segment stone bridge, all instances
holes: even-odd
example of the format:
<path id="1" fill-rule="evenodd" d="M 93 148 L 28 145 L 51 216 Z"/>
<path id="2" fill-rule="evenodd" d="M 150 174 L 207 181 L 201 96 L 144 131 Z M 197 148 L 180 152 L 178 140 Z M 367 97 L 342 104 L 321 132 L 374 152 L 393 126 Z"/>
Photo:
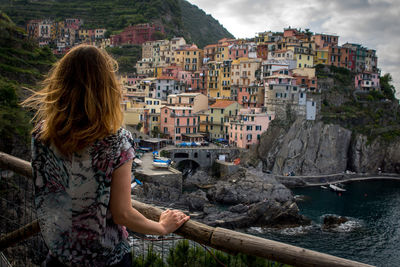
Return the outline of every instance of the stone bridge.
<path id="1" fill-rule="evenodd" d="M 236 158 L 239 154 L 239 150 L 238 148 L 202 147 L 198 147 L 194 148 L 167 148 L 162 150 L 168 151 L 170 155 L 169 156 L 176 164 L 177 168 L 184 165 L 189 164 L 195 168 L 199 167 L 205 170 L 212 167 L 215 161 L 215 160 L 219 159 L 221 155 L 224 155 L 227 161 L 231 161 Z"/>

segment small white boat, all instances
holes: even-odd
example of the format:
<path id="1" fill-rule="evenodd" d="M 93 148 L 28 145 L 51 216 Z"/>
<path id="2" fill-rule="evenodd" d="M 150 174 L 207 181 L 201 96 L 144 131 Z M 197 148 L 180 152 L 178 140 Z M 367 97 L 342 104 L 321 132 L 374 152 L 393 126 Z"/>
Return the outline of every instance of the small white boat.
<path id="1" fill-rule="evenodd" d="M 345 192 L 346 190 L 337 186 L 330 184 L 329 186 L 333 191 L 338 192 Z"/>
<path id="2" fill-rule="evenodd" d="M 171 163 L 171 160 L 167 158 L 161 157 L 157 157 L 153 159 L 153 163 L 151 164 L 155 167 L 162 168 L 168 168 Z"/>
<path id="3" fill-rule="evenodd" d="M 157 162 L 155 161 L 151 164 L 155 167 L 160 168 L 168 168 L 169 166 L 170 165 L 166 162 Z"/>
<path id="4" fill-rule="evenodd" d="M 328 187 L 321 185 L 321 188 L 324 189 L 328 189 Z"/>

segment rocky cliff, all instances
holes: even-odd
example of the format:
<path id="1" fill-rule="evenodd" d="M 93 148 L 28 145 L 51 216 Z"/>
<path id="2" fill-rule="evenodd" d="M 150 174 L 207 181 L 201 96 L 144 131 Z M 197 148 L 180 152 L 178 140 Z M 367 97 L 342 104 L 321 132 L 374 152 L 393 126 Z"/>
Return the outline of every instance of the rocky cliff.
<path id="1" fill-rule="evenodd" d="M 341 173 L 347 170 L 358 172 L 376 173 L 379 167 L 383 172 L 393 172 L 400 173 L 400 138 L 388 142 L 379 137 L 371 141 L 365 135 L 352 133 L 354 132 L 337 124 L 325 124 L 321 121 L 312 122 L 302 119 L 298 119 L 289 127 L 285 128 L 278 125 L 273 125 L 267 132 L 262 135 L 258 148 L 258 157 L 262 163 L 262 167 L 263 171 L 281 175 L 292 172 L 297 175 L 309 175 Z"/>

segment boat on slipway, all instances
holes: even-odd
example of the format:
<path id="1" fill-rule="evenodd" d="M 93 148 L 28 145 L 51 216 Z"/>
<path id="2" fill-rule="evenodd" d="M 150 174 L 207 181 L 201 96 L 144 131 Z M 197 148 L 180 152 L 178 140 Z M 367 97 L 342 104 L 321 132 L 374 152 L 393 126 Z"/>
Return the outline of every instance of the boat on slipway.
<path id="1" fill-rule="evenodd" d="M 172 160 L 167 158 L 161 157 L 155 157 L 153 160 L 152 166 L 153 165 L 154 167 L 161 168 L 168 168 L 172 161 L 170 161 Z"/>

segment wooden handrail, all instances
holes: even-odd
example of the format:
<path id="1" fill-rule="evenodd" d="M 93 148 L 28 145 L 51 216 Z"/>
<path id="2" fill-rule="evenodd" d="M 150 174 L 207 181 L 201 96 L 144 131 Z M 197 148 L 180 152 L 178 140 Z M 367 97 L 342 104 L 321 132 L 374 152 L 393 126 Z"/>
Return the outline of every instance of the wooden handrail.
<path id="1" fill-rule="evenodd" d="M 222 228 L 211 227 L 193 220 L 189 220 L 180 228 L 175 233 L 186 238 L 207 246 L 233 254 L 242 253 L 296 266 L 326 266 L 339 267 L 352 266 L 363 267 L 372 266 L 366 264 L 341 258 L 286 244 Z M 30 163 L 14 157 L 0 151 L 0 168 L 13 170 L 15 172 L 31 178 L 32 175 Z M 132 206 L 149 219 L 158 221 L 160 215 L 163 210 L 132 199 Z M 27 230 L 20 229 L 12 233 L 8 234 L 4 237 L 0 237 L 0 251 L 4 246 L 8 247 L 5 242 L 11 243 L 12 239 L 18 239 L 20 242 L 21 235 L 16 234 L 17 231 L 27 232 Z M 32 227 L 31 224 L 30 231 L 35 233 L 39 232 L 39 228 Z M 33 224 L 37 223 L 36 220 Z"/>

